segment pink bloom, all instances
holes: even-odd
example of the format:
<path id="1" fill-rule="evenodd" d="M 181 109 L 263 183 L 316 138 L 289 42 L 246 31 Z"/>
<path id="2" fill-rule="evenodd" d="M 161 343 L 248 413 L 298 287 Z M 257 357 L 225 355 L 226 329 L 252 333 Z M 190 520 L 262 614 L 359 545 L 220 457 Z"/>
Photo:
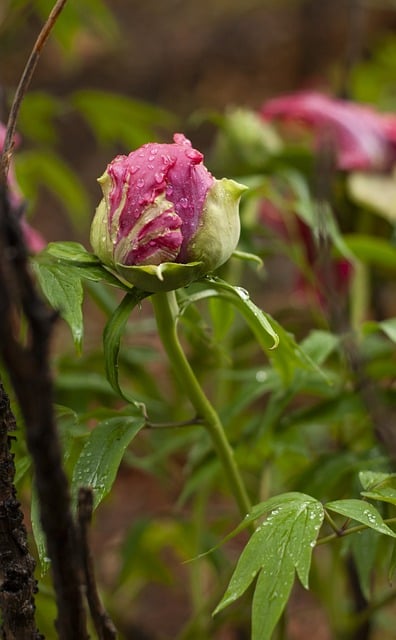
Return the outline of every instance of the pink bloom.
<path id="1" fill-rule="evenodd" d="M 20 220 L 21 227 L 24 240 L 28 249 L 32 253 L 37 253 L 44 249 L 46 243 L 41 234 L 30 226 L 23 215 Z M 24 204 L 23 196 L 17 183 L 13 165 L 11 162 L 8 173 L 8 193 L 10 205 L 13 211 L 15 211 L 17 214 L 22 213 Z M 0 121 L 0 149 L 2 149 L 5 141 L 6 132 L 6 128 Z M 16 145 L 19 142 L 17 138 Z"/>
<path id="2" fill-rule="evenodd" d="M 369 107 L 342 100 L 333 99 L 325 95 L 315 92 L 300 92 L 266 101 L 261 109 L 261 114 L 267 120 L 278 120 L 289 122 L 301 123 L 314 132 L 316 138 L 319 143 L 324 140 L 333 140 L 338 166 L 341 170 L 368 170 L 381 171 L 389 169 L 396 160 L 396 116 L 380 113 Z"/>
<path id="3" fill-rule="evenodd" d="M 160 262 L 166 259 L 182 261 L 186 258 L 187 245 L 197 229 L 207 192 L 215 180 L 203 164 L 203 155 L 192 147 L 191 143 L 181 134 L 175 134 L 173 144 L 149 143 L 126 156 L 118 156 L 108 165 L 107 174 L 111 179 L 109 224 L 111 225 L 114 215 L 118 217 L 117 241 L 129 235 L 147 209 L 161 195 L 167 203 L 162 212 L 146 222 L 135 237 L 135 243 L 131 243 L 129 253 L 123 260 L 123 264 L 132 264 L 153 263 L 154 254 L 159 253 Z"/>
<path id="4" fill-rule="evenodd" d="M 104 174 L 99 180 L 104 196 L 97 209 L 91 229 L 91 243 L 95 252 L 105 264 L 114 268 L 140 266 L 156 266 L 166 263 L 202 262 L 206 273 L 220 266 L 228 259 L 238 242 L 240 229 L 238 206 L 241 193 L 245 188 L 231 180 L 216 180 L 203 164 L 203 155 L 191 146 L 191 142 L 179 133 L 174 135 L 172 144 L 148 143 L 127 155 L 117 156 L 108 166 Z"/>

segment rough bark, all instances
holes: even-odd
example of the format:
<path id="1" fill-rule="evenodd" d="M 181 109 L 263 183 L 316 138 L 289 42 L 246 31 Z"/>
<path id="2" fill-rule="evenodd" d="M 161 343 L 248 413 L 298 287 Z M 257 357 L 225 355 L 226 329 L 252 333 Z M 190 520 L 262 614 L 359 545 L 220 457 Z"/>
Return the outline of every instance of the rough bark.
<path id="1" fill-rule="evenodd" d="M 43 636 L 38 632 L 35 621 L 35 614 L 34 595 L 37 589 L 36 581 L 34 577 L 35 561 L 29 553 L 27 545 L 27 535 L 19 502 L 17 500 L 14 484 L 15 469 L 13 455 L 10 449 L 12 438 L 10 434 L 16 427 L 15 419 L 10 407 L 8 397 L 0 381 L 0 606 L 2 614 L 1 639 L 6 640 L 42 640 Z"/>

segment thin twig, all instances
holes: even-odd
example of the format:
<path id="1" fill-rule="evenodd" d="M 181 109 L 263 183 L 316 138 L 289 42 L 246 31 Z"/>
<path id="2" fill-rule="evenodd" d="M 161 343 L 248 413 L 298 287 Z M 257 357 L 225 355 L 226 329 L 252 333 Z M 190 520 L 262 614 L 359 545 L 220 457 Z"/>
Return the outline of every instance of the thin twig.
<path id="1" fill-rule="evenodd" d="M 34 45 L 28 60 L 26 64 L 14 96 L 9 115 L 6 134 L 2 152 L 0 167 L 0 182 L 6 182 L 9 164 L 12 153 L 17 120 L 20 108 L 25 94 L 28 88 L 42 50 L 58 17 L 67 1 L 68 0 L 57 0 Z"/>
<path id="2" fill-rule="evenodd" d="M 117 632 L 115 627 L 104 607 L 97 589 L 95 577 L 94 564 L 91 548 L 89 542 L 89 528 L 92 520 L 93 504 L 93 492 L 91 488 L 83 487 L 79 489 L 78 498 L 78 517 L 80 540 L 80 547 L 82 559 L 82 564 L 85 581 L 86 595 L 91 615 L 99 640 L 115 640 L 117 637 Z"/>

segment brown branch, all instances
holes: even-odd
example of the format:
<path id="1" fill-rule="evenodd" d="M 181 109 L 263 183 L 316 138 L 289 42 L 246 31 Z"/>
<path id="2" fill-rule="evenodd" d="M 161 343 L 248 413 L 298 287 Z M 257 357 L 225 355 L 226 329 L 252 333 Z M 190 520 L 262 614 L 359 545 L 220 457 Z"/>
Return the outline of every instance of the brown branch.
<path id="1" fill-rule="evenodd" d="M 34 576 L 35 561 L 28 551 L 26 530 L 23 521 L 23 515 L 16 497 L 16 493 L 14 485 L 15 468 L 12 454 L 10 450 L 10 434 L 16 427 L 15 418 L 11 411 L 9 399 L 0 381 L 0 570 L 1 574 L 0 587 L 0 606 L 2 614 L 2 622 L 0 633 L 2 640 L 43 640 L 44 636 L 38 632 L 35 621 L 35 614 L 34 595 L 37 590 L 37 585 Z"/>
<path id="2" fill-rule="evenodd" d="M 99 640 L 115 640 L 117 637 L 117 632 L 112 621 L 105 609 L 98 592 L 96 584 L 93 558 L 89 542 L 89 529 L 92 518 L 93 506 L 93 494 L 92 489 L 85 487 L 79 489 L 78 500 L 78 516 L 80 539 L 80 546 L 87 599 L 91 615 Z"/>
<path id="3" fill-rule="evenodd" d="M 53 388 L 49 360 L 49 344 L 55 315 L 49 311 L 36 291 L 30 272 L 27 253 L 15 211 L 11 210 L 7 187 L 7 173 L 19 110 L 42 49 L 66 0 L 58 0 L 37 39 L 20 80 L 10 112 L 3 152 L 0 163 L 0 355 L 7 369 L 26 424 L 27 445 L 33 461 L 41 521 L 46 537 L 48 554 L 51 561 L 58 611 L 57 627 L 60 640 L 83 640 L 87 639 L 85 613 L 81 591 L 76 529 L 71 513 L 70 498 L 67 478 L 62 467 L 62 453 L 53 412 Z M 27 337 L 25 341 L 21 341 L 18 334 L 21 323 L 26 323 Z"/>
<path id="4" fill-rule="evenodd" d="M 0 182 L 6 182 L 9 164 L 14 142 L 17 119 L 22 102 L 28 88 L 42 50 L 49 36 L 51 31 L 67 0 L 57 0 L 34 45 L 24 69 L 15 94 L 8 118 L 7 128 L 0 165 Z"/>
<path id="5" fill-rule="evenodd" d="M 28 448 L 33 460 L 41 520 L 47 543 L 47 549 L 51 562 L 58 609 L 57 627 L 60 640 L 83 640 L 87 639 L 85 614 L 81 592 L 76 529 L 72 518 L 68 482 L 62 466 L 62 453 L 53 413 L 53 388 L 49 363 L 49 344 L 55 315 L 48 310 L 36 292 L 29 270 L 28 258 L 15 212 L 11 212 L 5 186 L 0 184 L 0 354 L 9 373 L 26 425 L 26 435 Z M 28 337 L 24 343 L 18 340 L 18 324 L 23 316 L 28 328 Z"/>

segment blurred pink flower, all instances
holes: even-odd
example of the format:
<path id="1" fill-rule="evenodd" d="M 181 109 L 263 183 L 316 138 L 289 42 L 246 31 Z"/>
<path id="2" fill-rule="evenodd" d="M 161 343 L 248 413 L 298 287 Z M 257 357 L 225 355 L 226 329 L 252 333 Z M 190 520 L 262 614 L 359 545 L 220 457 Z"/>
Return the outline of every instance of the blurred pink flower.
<path id="1" fill-rule="evenodd" d="M 28 249 L 32 253 L 37 253 L 46 247 L 46 242 L 39 232 L 30 226 L 23 215 L 21 215 L 20 222 L 24 240 Z M 8 173 L 8 189 L 9 199 L 12 210 L 18 213 L 23 212 L 24 200 L 16 179 L 13 165 L 11 161 Z M 6 128 L 0 121 L 0 149 L 2 149 L 5 141 L 6 132 Z M 19 140 L 17 137 L 16 141 L 16 145 L 18 145 Z"/>
<path id="2" fill-rule="evenodd" d="M 272 99 L 264 103 L 260 112 L 265 120 L 277 120 L 289 123 L 301 123 L 314 133 L 318 142 L 333 140 L 338 167 L 343 170 L 349 171 L 353 170 L 382 171 L 388 170 L 396 161 L 396 116 L 377 112 L 373 108 L 348 101 L 331 98 L 318 92 L 304 91 Z"/>

